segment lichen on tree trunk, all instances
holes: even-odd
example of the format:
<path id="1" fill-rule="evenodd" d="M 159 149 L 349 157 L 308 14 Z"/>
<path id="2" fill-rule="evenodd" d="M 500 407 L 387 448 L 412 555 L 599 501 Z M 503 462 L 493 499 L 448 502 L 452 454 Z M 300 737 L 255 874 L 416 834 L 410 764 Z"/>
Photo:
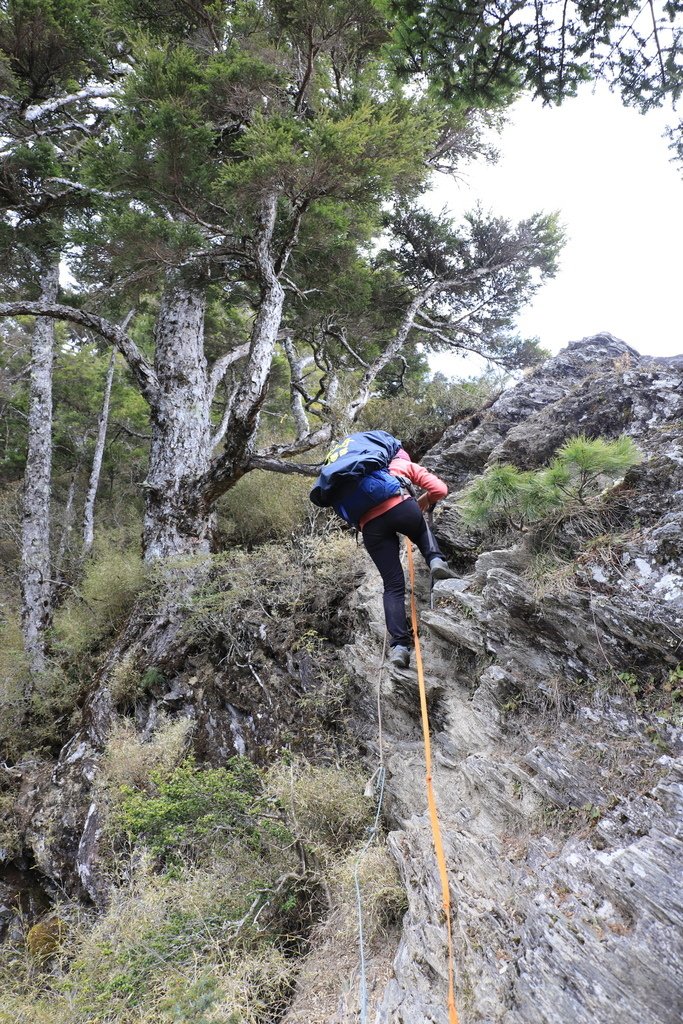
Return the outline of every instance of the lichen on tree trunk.
<path id="1" fill-rule="evenodd" d="M 45 670 L 45 630 L 50 621 L 52 588 L 51 578 L 50 523 L 52 448 L 52 374 L 54 355 L 54 321 L 46 318 L 37 318 L 32 339 L 29 391 L 28 444 L 23 496 L 21 588 L 22 598 L 22 627 L 26 652 L 33 675 Z M 41 300 L 55 302 L 58 288 L 59 256 L 52 254 L 46 264 L 41 281 Z"/>
<path id="2" fill-rule="evenodd" d="M 150 561 L 165 557 L 208 552 L 213 525 L 213 516 L 197 487 L 197 481 L 207 472 L 211 454 L 211 395 L 203 346 L 206 283 L 200 279 L 185 279 L 179 274 L 171 274 L 168 278 L 155 330 L 155 369 L 159 384 L 158 400 L 151 407 L 152 436 L 149 469 L 145 483 L 146 502 L 143 533 L 145 558 Z"/>

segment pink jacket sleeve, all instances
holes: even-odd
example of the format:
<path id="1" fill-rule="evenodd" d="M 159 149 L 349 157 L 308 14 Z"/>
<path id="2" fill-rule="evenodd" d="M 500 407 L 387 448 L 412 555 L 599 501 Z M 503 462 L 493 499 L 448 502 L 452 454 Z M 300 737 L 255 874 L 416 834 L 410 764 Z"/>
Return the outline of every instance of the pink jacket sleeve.
<path id="1" fill-rule="evenodd" d="M 446 483 L 420 465 L 410 461 L 401 450 L 398 456 L 393 459 L 389 467 L 390 472 L 406 477 L 413 483 L 427 491 L 432 505 L 446 496 L 449 491 Z"/>

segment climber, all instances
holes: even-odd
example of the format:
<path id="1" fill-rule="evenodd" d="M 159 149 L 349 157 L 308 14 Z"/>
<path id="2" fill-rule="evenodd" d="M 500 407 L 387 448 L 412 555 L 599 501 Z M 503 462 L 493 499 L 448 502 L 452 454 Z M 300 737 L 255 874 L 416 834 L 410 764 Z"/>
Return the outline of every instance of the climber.
<path id="1" fill-rule="evenodd" d="M 448 487 L 441 479 L 410 459 L 409 454 L 400 447 L 388 467 L 390 473 L 424 489 L 418 500 L 406 493 L 391 497 L 374 506 L 360 518 L 359 524 L 366 549 L 380 573 L 384 586 L 383 598 L 386 626 L 390 637 L 390 662 L 397 668 L 408 668 L 412 643 L 405 614 L 405 579 L 400 560 L 399 534 L 405 535 L 417 545 L 429 568 L 433 581 L 456 577 L 445 561 L 432 532 L 427 525 L 423 513 L 429 510 L 448 493 Z"/>

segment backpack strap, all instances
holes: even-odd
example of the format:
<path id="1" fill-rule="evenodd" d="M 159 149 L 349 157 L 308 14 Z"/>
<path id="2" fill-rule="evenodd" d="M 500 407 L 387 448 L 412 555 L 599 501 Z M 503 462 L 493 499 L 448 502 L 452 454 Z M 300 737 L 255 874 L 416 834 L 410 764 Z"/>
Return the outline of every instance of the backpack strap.
<path id="1" fill-rule="evenodd" d="M 416 499 L 418 498 L 419 490 L 417 486 L 411 480 L 397 473 L 392 473 L 400 483 L 402 489 L 409 495 Z"/>

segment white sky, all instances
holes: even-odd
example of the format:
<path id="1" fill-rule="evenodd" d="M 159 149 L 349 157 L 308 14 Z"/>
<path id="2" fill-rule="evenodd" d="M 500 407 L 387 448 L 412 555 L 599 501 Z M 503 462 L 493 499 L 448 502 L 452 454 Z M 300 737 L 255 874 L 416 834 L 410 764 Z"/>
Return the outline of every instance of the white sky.
<path id="1" fill-rule="evenodd" d="M 540 338 L 541 345 L 555 353 L 570 341 L 606 330 L 648 355 L 683 354 L 683 320 L 681 316 L 683 220 L 683 169 L 671 163 L 663 130 L 671 111 L 654 111 L 645 116 L 622 106 L 620 98 L 603 88 L 585 88 L 575 100 L 569 100 L 560 108 L 544 108 L 537 102 L 522 100 L 512 108 L 508 124 L 496 143 L 501 155 L 497 165 L 473 162 L 459 182 L 440 177 L 429 205 L 459 214 L 480 200 L 486 210 L 519 220 L 533 213 L 558 210 L 567 235 L 557 277 L 542 288 L 532 305 L 523 310 L 518 322 L 521 335 Z M 465 367 L 462 358 L 441 355 L 429 363 L 446 374 L 461 376 Z"/>

